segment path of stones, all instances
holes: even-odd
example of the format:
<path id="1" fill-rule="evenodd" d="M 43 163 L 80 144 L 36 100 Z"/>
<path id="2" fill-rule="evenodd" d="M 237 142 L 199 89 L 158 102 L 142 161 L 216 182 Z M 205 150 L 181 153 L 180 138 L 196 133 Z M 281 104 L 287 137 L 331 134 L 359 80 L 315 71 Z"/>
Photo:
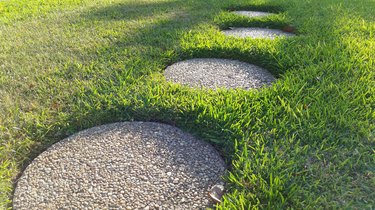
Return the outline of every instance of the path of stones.
<path id="1" fill-rule="evenodd" d="M 225 172 L 225 163 L 215 149 L 210 145 L 189 135 L 174 127 L 163 124 L 147 122 L 124 122 L 95 127 L 78 133 L 57 143 L 41 154 L 28 166 L 18 181 L 13 200 L 13 209 L 145 209 L 200 209 L 213 206 L 213 201 L 208 195 L 211 187 L 221 183 L 221 178 Z M 274 80 L 273 76 L 264 69 L 253 65 L 237 61 L 224 59 L 192 59 L 174 64 L 166 69 L 165 74 L 167 80 L 195 87 L 217 88 L 218 87 L 252 89 L 268 85 Z M 223 32 L 227 35 L 234 35 L 239 37 L 268 38 L 273 38 L 277 36 L 291 36 L 271 29 L 246 28 L 239 28 Z M 251 17 L 264 17 L 271 13 L 251 11 L 235 11 L 236 14 Z"/>
<path id="2" fill-rule="evenodd" d="M 274 39 L 278 37 L 285 37 L 294 36 L 294 34 L 282 31 L 282 30 L 275 29 L 259 28 L 233 28 L 233 27 L 229 29 L 231 30 L 224 30 L 223 33 L 228 36 L 232 36 L 240 38 L 245 38 L 249 37 L 251 38 Z M 238 15 L 245 16 L 252 18 L 257 17 L 264 17 L 272 15 L 275 15 L 272 13 L 263 12 L 255 11 L 234 11 L 233 13 Z"/>

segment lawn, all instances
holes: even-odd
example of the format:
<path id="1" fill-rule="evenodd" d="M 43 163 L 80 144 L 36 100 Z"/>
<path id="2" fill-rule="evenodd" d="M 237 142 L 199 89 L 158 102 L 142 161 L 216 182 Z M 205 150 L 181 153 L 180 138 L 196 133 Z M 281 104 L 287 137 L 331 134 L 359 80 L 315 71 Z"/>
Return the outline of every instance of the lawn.
<path id="1" fill-rule="evenodd" d="M 98 125 L 121 121 L 152 121 L 172 124 L 216 146 L 231 166 L 225 179 L 228 184 L 226 194 L 217 209 L 370 209 L 375 208 L 375 33 L 375 0 L 252 0 L 27 0 L 5 0 L 0 3 L 0 209 L 10 208 L 15 181 L 32 159 L 54 143 L 78 131 Z M 266 68 L 279 79 L 272 86 L 256 90 L 206 90 L 194 89 L 166 82 L 162 71 L 169 65 L 180 60 L 204 57 L 237 59 Z M 286 39 L 267 40 L 239 39 L 225 36 L 219 32 L 231 26 L 249 26 L 281 28 L 292 24 L 298 36 Z M 229 10 L 247 9 L 276 12 L 278 14 L 265 18 L 250 19 L 232 15 Z"/>

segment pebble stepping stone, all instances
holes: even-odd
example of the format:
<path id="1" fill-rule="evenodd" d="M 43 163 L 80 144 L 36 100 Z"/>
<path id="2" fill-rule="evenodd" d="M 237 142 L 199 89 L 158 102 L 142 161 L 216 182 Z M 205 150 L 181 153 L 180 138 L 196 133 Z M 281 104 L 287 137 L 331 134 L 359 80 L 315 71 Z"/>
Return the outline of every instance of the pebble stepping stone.
<path id="1" fill-rule="evenodd" d="M 247 37 L 253 38 L 257 38 L 274 39 L 277 37 L 290 37 L 295 35 L 292 33 L 285 32 L 281 30 L 276 29 L 256 28 L 232 28 L 228 30 L 223 30 L 223 33 L 228 36 L 232 36 L 240 38 L 249 38 Z"/>
<path id="2" fill-rule="evenodd" d="M 17 182 L 13 202 L 14 209 L 151 209 L 203 209 L 210 206 L 214 203 L 208 194 L 210 188 L 219 182 L 226 169 L 225 164 L 218 152 L 210 145 L 172 126 L 158 123 L 146 122 L 123 122 L 95 127 L 78 133 L 55 144 L 36 158 L 27 168 Z"/>
<path id="3" fill-rule="evenodd" d="M 239 88 L 248 89 L 259 88 L 265 85 L 269 85 L 275 79 L 269 72 L 262 68 L 254 65 L 234 60 L 210 58 L 201 58 L 197 59 L 192 59 L 179 62 L 167 67 L 164 74 L 167 80 L 192 87 L 202 87 L 215 89 L 219 87 L 230 89 Z"/>
<path id="4" fill-rule="evenodd" d="M 274 15 L 274 13 L 263 12 L 259 11 L 233 11 L 232 13 L 239 15 L 250 17 L 252 18 L 257 17 L 264 17 L 272 15 Z"/>

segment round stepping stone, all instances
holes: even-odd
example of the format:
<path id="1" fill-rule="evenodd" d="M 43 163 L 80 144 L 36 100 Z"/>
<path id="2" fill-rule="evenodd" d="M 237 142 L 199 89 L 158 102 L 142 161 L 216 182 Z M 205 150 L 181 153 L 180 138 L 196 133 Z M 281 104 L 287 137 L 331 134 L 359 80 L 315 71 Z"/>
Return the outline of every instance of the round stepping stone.
<path id="1" fill-rule="evenodd" d="M 240 38 L 249 38 L 247 37 L 256 38 L 274 39 L 277 37 L 290 37 L 295 35 L 292 33 L 285 32 L 281 30 L 276 29 L 256 28 L 232 28 L 229 30 L 223 30 L 223 33 L 228 36 L 232 36 Z"/>
<path id="2" fill-rule="evenodd" d="M 274 13 L 263 12 L 259 11 L 234 11 L 231 13 L 235 13 L 235 14 L 249 17 L 253 18 L 254 17 L 263 17 L 271 15 L 274 15 Z"/>
<path id="3" fill-rule="evenodd" d="M 210 145 L 174 127 L 165 124 L 146 122 L 123 122 L 96 127 L 83 131 L 57 143 L 37 157 L 27 168 L 19 180 L 14 194 L 13 205 L 14 209 L 160 209 L 202 209 L 212 206 L 212 201 L 208 194 L 210 188 L 220 182 L 220 177 L 225 173 L 225 164 L 217 151 Z"/>
<path id="4" fill-rule="evenodd" d="M 246 89 L 259 88 L 265 85 L 271 84 L 275 79 L 269 72 L 262 68 L 254 65 L 234 60 L 209 58 L 204 58 L 202 59 L 192 59 L 179 62 L 167 67 L 164 74 L 167 80 L 192 87 L 203 87 L 215 89 L 219 87 L 223 87 L 228 89 L 241 88 Z"/>

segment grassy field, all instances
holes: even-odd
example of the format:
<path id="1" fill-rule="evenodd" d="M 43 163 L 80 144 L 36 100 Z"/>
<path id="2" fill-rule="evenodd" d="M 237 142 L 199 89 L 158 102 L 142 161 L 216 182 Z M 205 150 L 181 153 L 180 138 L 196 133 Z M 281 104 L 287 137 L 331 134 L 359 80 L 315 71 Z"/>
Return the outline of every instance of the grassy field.
<path id="1" fill-rule="evenodd" d="M 10 208 L 14 182 L 30 161 L 52 144 L 80 130 L 102 124 L 120 121 L 156 121 L 174 125 L 214 144 L 231 164 L 230 173 L 226 178 L 228 191 L 218 209 L 370 209 L 375 208 L 375 33 L 375 0 L 305 0 L 101 0 L 5 0 L 0 3 L 0 209 Z M 162 75 L 165 67 L 180 60 L 199 57 L 232 58 L 265 67 L 279 79 L 271 86 L 258 91 L 230 90 L 196 90 L 166 82 Z M 233 26 L 252 26 L 282 28 L 289 24 L 296 28 L 298 36 L 289 39 L 265 40 L 226 38 L 219 30 Z M 250 19 L 234 16 L 227 11 L 237 9 L 254 9 L 279 13 L 271 17 Z"/>

